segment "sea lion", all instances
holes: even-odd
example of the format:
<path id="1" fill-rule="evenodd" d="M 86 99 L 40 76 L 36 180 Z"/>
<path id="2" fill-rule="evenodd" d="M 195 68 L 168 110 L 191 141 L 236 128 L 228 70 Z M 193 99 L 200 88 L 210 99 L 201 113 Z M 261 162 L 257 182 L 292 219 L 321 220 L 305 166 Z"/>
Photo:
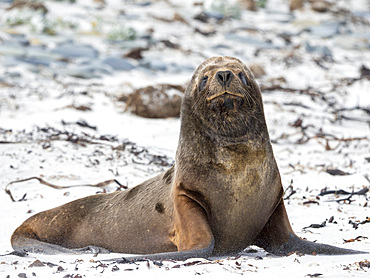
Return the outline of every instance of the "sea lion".
<path id="1" fill-rule="evenodd" d="M 292 252 L 326 254 L 351 254 L 360 252 L 302 240 L 295 235 L 290 225 L 284 205 L 280 174 L 274 157 L 265 120 L 261 92 L 251 72 L 240 60 L 230 57 L 214 57 L 203 62 L 196 70 L 187 88 L 181 107 L 181 131 L 174 165 L 169 170 L 126 191 L 96 195 L 76 200 L 56 208 L 32 216 L 16 229 L 10 240 L 15 251 L 41 252 L 49 254 L 82 252 L 88 250 L 95 252 L 111 252 L 143 254 L 140 258 L 159 259 L 180 259 L 226 255 L 231 255 L 241 251 L 251 244 L 259 246 L 274 254 L 285 255 Z"/>

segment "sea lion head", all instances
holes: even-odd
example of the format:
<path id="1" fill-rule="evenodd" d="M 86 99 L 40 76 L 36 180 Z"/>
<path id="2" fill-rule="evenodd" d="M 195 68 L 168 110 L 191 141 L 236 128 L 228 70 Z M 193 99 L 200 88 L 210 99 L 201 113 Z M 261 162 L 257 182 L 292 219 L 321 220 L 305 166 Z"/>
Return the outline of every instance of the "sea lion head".
<path id="1" fill-rule="evenodd" d="M 182 110 L 182 121 L 186 117 L 191 116 L 193 121 L 197 121 L 206 127 L 207 132 L 220 137 L 234 138 L 241 137 L 254 137 L 263 131 L 265 133 L 265 123 L 261 93 L 252 73 L 241 61 L 235 58 L 226 56 L 224 57 L 215 57 L 208 59 L 197 68 L 189 84 L 184 98 Z"/>

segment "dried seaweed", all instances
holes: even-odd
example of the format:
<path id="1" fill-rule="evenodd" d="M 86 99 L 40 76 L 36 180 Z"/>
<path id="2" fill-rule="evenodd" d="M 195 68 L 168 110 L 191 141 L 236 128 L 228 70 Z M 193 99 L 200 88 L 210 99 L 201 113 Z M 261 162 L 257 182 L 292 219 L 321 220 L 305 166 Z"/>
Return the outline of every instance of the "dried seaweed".
<path id="1" fill-rule="evenodd" d="M 339 169 L 333 169 L 329 168 L 331 169 L 326 169 L 326 172 L 330 174 L 331 175 L 336 176 L 338 175 L 342 176 L 346 175 L 350 175 L 350 173 L 345 172 Z"/>
<path id="2" fill-rule="evenodd" d="M 325 190 L 327 189 L 322 190 L 318 196 L 322 196 L 331 194 L 338 195 L 350 195 L 346 198 L 336 200 L 332 200 L 338 203 L 342 202 L 351 204 L 351 203 L 356 200 L 352 200 L 351 198 L 356 195 L 360 195 L 365 196 L 366 201 L 367 199 L 367 193 L 369 192 L 369 188 L 365 187 L 364 188 L 358 191 L 354 192 L 355 191 L 350 192 L 343 190 Z"/>
<path id="3" fill-rule="evenodd" d="M 312 224 L 309 226 L 303 228 L 303 230 L 310 228 L 322 228 L 326 226 L 326 221 L 325 221 L 320 224 Z"/>
<path id="4" fill-rule="evenodd" d="M 354 229 L 356 229 L 360 226 L 359 225 L 367 224 L 365 223 L 370 223 L 370 217 L 367 217 L 364 221 L 358 222 L 357 223 L 352 221 L 353 220 L 349 220 L 349 224 L 351 224 L 352 225 Z"/>
<path id="5" fill-rule="evenodd" d="M 344 243 L 348 243 L 352 242 L 359 241 L 362 239 L 368 239 L 368 237 L 362 236 L 358 236 L 354 239 L 351 239 L 347 240 L 343 239 L 344 241 Z"/>
<path id="6" fill-rule="evenodd" d="M 44 263 L 39 260 L 36 260 L 28 266 L 29 268 L 36 267 L 44 267 L 45 265 Z"/>
<path id="7" fill-rule="evenodd" d="M 345 142 L 358 141 L 369 141 L 370 139 L 367 137 L 356 137 L 340 138 L 333 134 L 328 133 L 323 131 L 321 127 L 317 127 L 311 124 L 303 125 L 303 118 L 296 118 L 298 119 L 291 123 L 289 125 L 298 129 L 298 131 L 291 134 L 284 133 L 277 138 L 272 140 L 273 143 L 278 143 L 279 140 L 283 139 L 287 139 L 290 137 L 298 135 L 296 134 L 301 134 L 301 138 L 300 138 L 293 143 L 298 144 L 305 144 L 314 139 L 320 144 L 324 146 L 326 150 L 334 150 L 339 147 L 341 143 Z M 330 146 L 330 142 L 339 142 L 335 147 Z M 323 144 L 321 139 L 326 140 Z M 311 136 L 309 133 L 310 130 Z"/>
<path id="8" fill-rule="evenodd" d="M 319 202 L 314 200 L 309 200 L 304 202 L 303 201 L 303 205 L 315 204 L 319 205 Z"/>
<path id="9" fill-rule="evenodd" d="M 358 264 L 362 270 L 364 267 L 370 268 L 370 261 L 366 260 L 364 261 L 362 261 L 358 262 Z"/>
<path id="10" fill-rule="evenodd" d="M 93 126 L 87 123 L 86 121 L 82 120 L 75 122 L 65 122 L 63 119 L 62 121 L 62 125 L 66 126 L 67 125 L 76 125 L 87 128 L 94 130 L 97 130 L 97 127 L 95 126 Z"/>
<path id="11" fill-rule="evenodd" d="M 339 195 L 366 195 L 366 194 L 369 190 L 370 189 L 366 187 L 356 192 L 349 192 L 341 189 L 339 190 L 328 190 L 324 189 L 320 192 L 319 196 L 322 196 L 330 194 Z"/>
<path id="12" fill-rule="evenodd" d="M 0 141 L 0 144 L 19 144 L 33 142 L 41 144 L 42 143 L 49 143 L 52 141 L 65 141 L 77 144 L 83 146 L 87 144 L 102 144 L 102 141 L 111 142 L 118 142 L 118 139 L 114 136 L 107 135 L 103 135 L 98 137 L 83 132 L 80 134 L 65 130 L 61 130 L 51 127 L 37 127 L 36 130 L 26 133 L 21 134 L 23 138 L 20 140 L 4 140 Z M 83 124 L 83 122 L 80 123 Z"/>
<path id="13" fill-rule="evenodd" d="M 167 167 L 173 165 L 173 160 L 165 155 L 154 154 L 150 153 L 148 149 L 140 146 L 128 140 L 119 140 L 116 136 L 108 135 L 104 135 L 96 136 L 83 132 L 79 134 L 66 130 L 62 130 L 52 127 L 37 127 L 36 129 L 30 132 L 24 132 L 20 134 L 16 134 L 16 140 L 0 140 L 0 144 L 19 144 L 36 143 L 40 145 L 45 149 L 49 148 L 51 146 L 51 142 L 56 141 L 65 141 L 84 147 L 88 145 L 103 145 L 108 146 L 117 151 L 126 151 L 140 159 L 133 159 L 132 162 L 138 164 L 149 165 L 153 164 L 158 166 Z M 11 130 L 0 130 L 0 134 L 11 133 Z M 84 121 L 78 123 L 85 125 Z M 144 157 L 145 162 L 141 162 L 141 161 Z M 90 128 L 92 128 L 92 126 L 85 124 Z"/>
<path id="14" fill-rule="evenodd" d="M 290 200 L 288 199 L 298 191 L 294 190 L 293 185 L 293 181 L 292 179 L 290 184 L 286 189 L 284 193 L 284 196 L 286 195 L 288 196 L 284 197 L 284 199 L 285 200 Z"/>
<path id="15" fill-rule="evenodd" d="M 315 273 L 313 274 L 308 274 L 304 276 L 306 277 L 318 277 L 324 275 L 320 273 Z"/>

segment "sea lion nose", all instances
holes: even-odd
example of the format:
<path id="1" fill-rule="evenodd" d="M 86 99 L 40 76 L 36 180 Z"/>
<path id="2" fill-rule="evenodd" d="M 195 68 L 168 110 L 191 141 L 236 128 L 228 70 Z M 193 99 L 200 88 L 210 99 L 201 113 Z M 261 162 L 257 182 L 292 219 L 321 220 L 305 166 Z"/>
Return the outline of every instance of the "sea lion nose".
<path id="1" fill-rule="evenodd" d="M 218 81 L 222 86 L 227 87 L 228 87 L 233 78 L 233 73 L 230 71 L 219 71 L 216 73 L 216 77 Z"/>

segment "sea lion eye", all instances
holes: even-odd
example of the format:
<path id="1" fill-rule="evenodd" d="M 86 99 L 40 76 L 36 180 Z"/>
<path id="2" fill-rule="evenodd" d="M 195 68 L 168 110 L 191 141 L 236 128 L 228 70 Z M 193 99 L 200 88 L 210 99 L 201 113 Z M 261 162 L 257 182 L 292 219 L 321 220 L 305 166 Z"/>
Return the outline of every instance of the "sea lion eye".
<path id="1" fill-rule="evenodd" d="M 241 71 L 238 75 L 240 79 L 245 86 L 250 86 L 249 82 L 248 82 L 244 73 L 242 72 Z"/>
<path id="2" fill-rule="evenodd" d="M 204 76 L 201 81 L 200 84 L 199 89 L 200 91 L 204 89 L 205 85 L 206 85 L 208 80 L 208 76 Z"/>

